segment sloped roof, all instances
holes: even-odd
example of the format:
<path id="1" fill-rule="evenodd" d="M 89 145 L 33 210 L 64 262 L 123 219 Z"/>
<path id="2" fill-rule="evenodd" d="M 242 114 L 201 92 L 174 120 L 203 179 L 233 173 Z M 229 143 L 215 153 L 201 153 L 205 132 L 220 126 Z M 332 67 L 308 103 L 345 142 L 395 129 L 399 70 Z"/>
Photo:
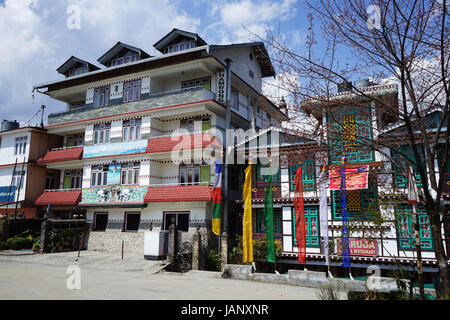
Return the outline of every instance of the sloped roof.
<path id="1" fill-rule="evenodd" d="M 40 164 L 55 162 L 67 161 L 76 160 L 80 160 L 82 156 L 84 147 L 79 147 L 77 148 L 72 148 L 57 150 L 51 150 L 47 152 L 44 156 L 38 159 L 37 163 Z"/>
<path id="2" fill-rule="evenodd" d="M 159 40 L 153 45 L 155 48 L 161 52 L 163 48 L 176 38 L 180 36 L 191 38 L 197 41 L 198 46 L 207 45 L 206 41 L 203 40 L 198 34 L 174 28 L 167 34 Z"/>
<path id="3" fill-rule="evenodd" d="M 70 190 L 68 191 L 49 191 L 45 192 L 35 201 L 35 205 L 76 205 L 80 202 L 82 190 Z"/>
<path id="4" fill-rule="evenodd" d="M 186 185 L 182 186 L 171 186 L 149 187 L 147 192 L 144 198 L 144 202 L 170 202 L 193 201 L 211 201 L 212 197 L 213 187 L 208 185 Z"/>
<path id="5" fill-rule="evenodd" d="M 276 74 L 268 53 L 266 48 L 263 42 L 251 42 L 249 43 L 243 43 L 224 45 L 211 45 L 210 48 L 212 50 L 229 49 L 243 47 L 252 47 L 255 53 L 255 57 L 261 66 L 261 72 L 264 78 L 270 76 L 275 77 Z"/>
<path id="6" fill-rule="evenodd" d="M 71 56 L 70 58 L 59 67 L 55 70 L 58 72 L 62 74 L 64 74 L 77 63 L 82 63 L 80 64 L 88 65 L 91 71 L 101 69 L 91 63 L 79 58 L 75 57 L 76 56 Z"/>
<path id="7" fill-rule="evenodd" d="M 138 53 L 141 55 L 141 59 L 149 58 L 153 56 L 151 56 L 143 50 L 139 48 L 129 45 L 126 44 L 119 41 L 110 49 L 97 60 L 98 61 L 102 64 L 106 66 L 106 63 L 116 55 L 123 49 L 127 49 Z"/>

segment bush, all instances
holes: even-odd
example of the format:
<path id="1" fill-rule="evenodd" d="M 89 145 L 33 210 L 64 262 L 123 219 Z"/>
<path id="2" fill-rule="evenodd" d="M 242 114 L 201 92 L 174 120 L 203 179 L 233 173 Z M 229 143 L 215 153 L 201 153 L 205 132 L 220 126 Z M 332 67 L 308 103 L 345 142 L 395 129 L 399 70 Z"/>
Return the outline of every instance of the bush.
<path id="1" fill-rule="evenodd" d="M 27 249 L 31 249 L 33 244 L 33 239 L 30 237 L 15 236 L 6 240 L 7 247 L 10 249 L 16 250 Z"/>
<path id="2" fill-rule="evenodd" d="M 206 263 L 206 270 L 215 271 L 221 271 L 221 257 L 220 253 L 214 251 L 214 250 L 209 249 L 207 250 Z"/>
<path id="3" fill-rule="evenodd" d="M 35 252 L 39 252 L 40 248 L 40 237 L 36 239 L 35 240 L 32 247 L 32 251 Z"/>
<path id="4" fill-rule="evenodd" d="M 328 279 L 328 283 L 319 286 L 316 295 L 320 300 L 339 300 L 339 295 L 341 290 L 342 292 L 343 288 L 343 285 L 337 281 L 335 281 Z"/>
<path id="5" fill-rule="evenodd" d="M 258 237 L 253 239 L 253 253 L 254 261 L 263 261 L 267 260 L 267 239 L 266 235 L 262 235 L 264 236 Z M 242 254 L 243 250 L 242 237 L 236 236 L 237 246 L 232 249 L 229 255 L 229 259 L 230 263 L 235 264 L 243 264 L 243 256 Z M 275 256 L 276 260 L 280 259 L 282 255 L 282 244 L 280 240 L 274 240 L 275 250 Z"/>

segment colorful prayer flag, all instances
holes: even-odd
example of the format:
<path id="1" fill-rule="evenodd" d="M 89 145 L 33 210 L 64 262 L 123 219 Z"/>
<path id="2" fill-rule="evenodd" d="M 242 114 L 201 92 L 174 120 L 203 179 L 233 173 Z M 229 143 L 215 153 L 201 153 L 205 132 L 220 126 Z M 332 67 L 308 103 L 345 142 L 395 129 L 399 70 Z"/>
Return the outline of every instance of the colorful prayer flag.
<path id="1" fill-rule="evenodd" d="M 266 234 L 267 238 L 267 261 L 275 263 L 275 256 L 274 235 L 273 212 L 273 205 L 272 182 L 272 175 L 268 175 L 267 184 L 265 191 L 264 204 L 264 230 Z"/>
<path id="2" fill-rule="evenodd" d="M 295 222 L 295 230 L 296 240 L 298 247 L 298 263 L 306 263 L 306 235 L 305 233 L 306 229 L 305 225 L 304 206 L 303 194 L 302 179 L 302 166 L 300 165 L 298 169 L 294 178 L 295 186 L 294 198 Z"/>
<path id="3" fill-rule="evenodd" d="M 347 209 L 346 204 L 347 206 L 346 195 L 346 181 L 345 176 L 346 168 L 342 167 L 340 170 L 341 178 L 341 185 L 340 190 L 342 202 L 342 220 L 343 224 L 342 233 L 342 267 L 350 268 L 349 244 L 348 238 L 347 221 Z"/>
<path id="4" fill-rule="evenodd" d="M 329 259 L 328 254 L 329 250 L 328 245 L 329 240 L 328 235 L 328 213 L 327 194 L 327 190 L 326 170 L 324 165 L 322 165 L 321 170 L 319 177 L 319 206 L 320 228 L 320 233 L 323 240 L 323 245 L 325 258 L 327 266 L 329 265 Z"/>
<path id="5" fill-rule="evenodd" d="M 368 176 L 369 166 L 345 166 L 345 174 L 344 172 L 346 189 L 347 190 L 368 189 Z M 330 166 L 330 190 L 340 190 L 341 180 L 341 172 L 343 167 L 335 166 Z"/>
<path id="6" fill-rule="evenodd" d="M 253 262 L 253 252 L 252 229 L 252 195 L 251 197 L 252 189 L 252 166 L 250 163 L 245 170 L 245 180 L 243 190 L 244 207 L 243 226 L 243 262 Z"/>
<path id="7" fill-rule="evenodd" d="M 222 163 L 216 163 L 215 170 L 215 180 L 213 190 L 212 198 L 213 202 L 212 209 L 212 230 L 215 235 L 220 235 L 221 219 L 221 207 L 222 195 L 221 191 L 222 179 L 222 170 L 223 166 Z"/>

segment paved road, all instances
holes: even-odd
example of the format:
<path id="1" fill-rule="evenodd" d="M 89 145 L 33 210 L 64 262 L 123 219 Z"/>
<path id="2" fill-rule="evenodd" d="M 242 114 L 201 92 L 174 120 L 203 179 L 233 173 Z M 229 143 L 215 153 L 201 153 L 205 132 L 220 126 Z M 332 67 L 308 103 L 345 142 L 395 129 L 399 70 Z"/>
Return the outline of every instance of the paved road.
<path id="1" fill-rule="evenodd" d="M 77 253 L 63 253 L 43 255 L 13 256 L 7 256 L 0 254 L 0 299 L 135 299 L 174 300 L 185 299 L 192 300 L 205 299 L 209 300 L 246 299 L 258 300 L 263 299 L 293 299 L 297 300 L 306 299 L 317 299 L 316 289 L 289 285 L 273 284 L 250 281 L 219 278 L 219 273 L 192 271 L 184 274 L 164 272 L 153 273 L 161 268 L 161 262 L 146 261 L 141 256 L 126 256 L 124 261 L 115 255 L 91 252 L 83 252 L 77 262 Z M 70 265 L 76 265 L 80 267 L 81 273 L 81 289 L 68 290 L 66 284 L 69 275 L 66 268 Z"/>

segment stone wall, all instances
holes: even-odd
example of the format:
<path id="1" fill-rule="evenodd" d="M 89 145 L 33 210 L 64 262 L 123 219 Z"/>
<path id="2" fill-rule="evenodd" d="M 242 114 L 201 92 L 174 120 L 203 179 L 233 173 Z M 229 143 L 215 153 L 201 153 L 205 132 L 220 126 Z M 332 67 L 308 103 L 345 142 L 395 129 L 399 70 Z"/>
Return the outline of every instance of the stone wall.
<path id="1" fill-rule="evenodd" d="M 144 240 L 144 229 L 142 229 L 137 232 L 122 232 L 121 230 L 113 229 L 108 229 L 105 231 L 90 231 L 88 242 L 88 250 L 98 251 L 115 252 L 121 256 L 122 245 L 122 241 L 124 241 L 124 255 L 129 252 L 137 254 L 143 254 Z"/>

